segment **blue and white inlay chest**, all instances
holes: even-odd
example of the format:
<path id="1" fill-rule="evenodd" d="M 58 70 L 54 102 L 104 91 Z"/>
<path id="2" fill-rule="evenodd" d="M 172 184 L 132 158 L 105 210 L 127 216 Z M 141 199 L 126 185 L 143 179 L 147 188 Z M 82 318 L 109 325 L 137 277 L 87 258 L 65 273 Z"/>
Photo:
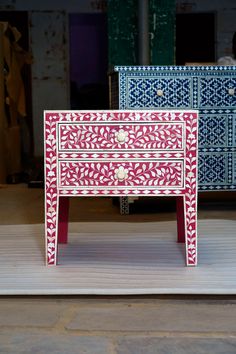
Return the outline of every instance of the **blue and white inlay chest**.
<path id="1" fill-rule="evenodd" d="M 236 190 L 236 66 L 115 66 L 114 72 L 111 76 L 111 108 L 128 109 L 199 109 L 199 171 L 198 180 L 199 190 L 215 191 L 216 190 Z"/>

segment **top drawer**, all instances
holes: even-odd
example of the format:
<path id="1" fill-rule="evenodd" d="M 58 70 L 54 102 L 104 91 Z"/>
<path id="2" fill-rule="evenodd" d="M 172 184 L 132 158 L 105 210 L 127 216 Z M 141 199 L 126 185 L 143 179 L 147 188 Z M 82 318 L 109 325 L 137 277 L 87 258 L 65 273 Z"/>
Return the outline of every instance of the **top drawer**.
<path id="1" fill-rule="evenodd" d="M 181 77 L 134 77 L 126 76 L 126 92 L 122 92 L 120 93 L 126 95 L 126 107 L 131 109 L 142 108 L 189 108 L 193 108 L 192 101 L 192 77 L 179 78 Z"/>
<path id="2" fill-rule="evenodd" d="M 148 150 L 152 149 L 157 150 L 184 150 L 184 136 L 185 138 L 184 121 L 180 122 L 161 122 L 140 124 L 134 123 L 126 124 L 96 124 L 85 123 L 81 124 L 77 123 L 60 123 L 58 129 L 59 137 L 58 142 L 60 151 L 93 150 L 136 150 Z"/>
<path id="3" fill-rule="evenodd" d="M 231 108 L 236 106 L 236 77 L 208 77 L 204 76 L 206 77 L 199 78 L 199 86 L 200 98 L 199 107 L 204 108 L 218 107 Z"/>

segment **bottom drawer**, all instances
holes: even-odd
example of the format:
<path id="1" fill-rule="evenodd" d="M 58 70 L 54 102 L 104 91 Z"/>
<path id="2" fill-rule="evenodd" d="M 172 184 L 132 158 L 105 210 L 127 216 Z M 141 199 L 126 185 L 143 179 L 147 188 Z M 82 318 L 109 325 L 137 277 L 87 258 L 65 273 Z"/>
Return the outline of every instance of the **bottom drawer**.
<path id="1" fill-rule="evenodd" d="M 184 184 L 183 165 L 183 160 L 173 160 L 169 161 L 161 160 L 155 161 L 100 161 L 96 162 L 92 161 L 59 161 L 59 187 L 85 187 L 92 186 L 113 187 L 113 186 L 120 187 L 128 186 L 139 187 L 164 187 L 183 188 Z"/>
<path id="2" fill-rule="evenodd" d="M 227 189 L 231 187 L 236 181 L 232 179 L 233 173 L 232 169 L 233 167 L 233 153 L 221 152 L 199 152 L 199 158 L 198 162 L 199 164 L 198 175 L 199 189 L 206 190 L 210 190 Z"/>

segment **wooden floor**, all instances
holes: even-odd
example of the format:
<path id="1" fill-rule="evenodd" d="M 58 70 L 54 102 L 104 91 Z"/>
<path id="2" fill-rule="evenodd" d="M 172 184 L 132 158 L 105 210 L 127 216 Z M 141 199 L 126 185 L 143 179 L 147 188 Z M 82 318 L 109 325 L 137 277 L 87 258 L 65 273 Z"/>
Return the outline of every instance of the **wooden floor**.
<path id="1" fill-rule="evenodd" d="M 92 294 L 226 294 L 236 294 L 236 221 L 235 204 L 230 201 L 223 203 L 207 203 L 200 205 L 198 226 L 199 240 L 199 265 L 191 269 L 185 266 L 184 246 L 176 242 L 176 224 L 173 206 L 163 201 L 160 208 L 155 205 L 137 203 L 130 216 L 120 216 L 118 207 L 108 198 L 73 198 L 71 204 L 69 239 L 69 245 L 60 245 L 59 256 L 59 265 L 55 267 L 45 267 L 43 212 L 43 190 L 30 190 L 23 186 L 0 187 L 0 295 Z"/>

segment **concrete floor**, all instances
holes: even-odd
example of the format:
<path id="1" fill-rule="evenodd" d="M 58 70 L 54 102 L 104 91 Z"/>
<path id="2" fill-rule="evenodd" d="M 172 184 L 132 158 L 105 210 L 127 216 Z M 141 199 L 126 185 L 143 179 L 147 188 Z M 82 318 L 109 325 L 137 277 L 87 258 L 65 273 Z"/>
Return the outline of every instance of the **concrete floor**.
<path id="1" fill-rule="evenodd" d="M 231 354 L 236 353 L 236 296 L 223 297 L 197 296 L 148 296 L 110 297 L 4 297 L 0 298 L 0 353 L 7 354 L 47 354 L 109 354 L 186 354 Z M 173 220 L 175 216 L 173 203 L 163 199 L 161 205 L 158 200 L 140 200 L 132 206 L 130 215 L 120 216 L 118 206 L 113 204 L 109 198 L 73 198 L 71 202 L 70 221 L 89 221 L 119 220 L 132 222 L 162 220 Z M 0 186 L 0 224 L 10 224 L 43 223 L 43 189 L 28 189 L 25 185 L 7 186 Z M 199 218 L 220 218 L 235 220 L 236 216 L 235 193 L 226 195 L 201 195 L 199 201 Z"/>

